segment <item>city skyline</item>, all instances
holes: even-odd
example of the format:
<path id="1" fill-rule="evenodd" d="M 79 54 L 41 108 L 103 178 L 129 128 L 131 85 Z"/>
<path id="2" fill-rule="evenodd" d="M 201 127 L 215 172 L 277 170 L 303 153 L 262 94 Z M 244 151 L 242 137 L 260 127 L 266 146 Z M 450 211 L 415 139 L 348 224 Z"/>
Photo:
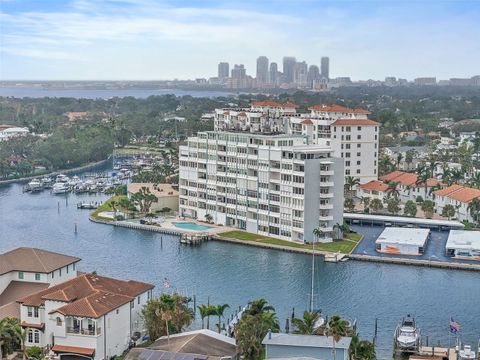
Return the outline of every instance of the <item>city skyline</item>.
<path id="1" fill-rule="evenodd" d="M 249 1 L 239 3 L 204 0 L 200 2 L 184 1 L 114 0 L 34 1 L 2 0 L 0 11 L 2 30 L 0 36 L 0 79 L 5 80 L 136 80 L 191 79 L 211 76 L 216 73 L 216 67 L 220 61 L 244 65 L 249 75 L 255 77 L 257 55 L 264 55 L 276 61 L 280 69 L 283 56 L 291 54 L 302 61 L 319 66 L 321 56 L 328 54 L 332 63 L 330 77 L 350 76 L 353 80 L 378 79 L 393 76 L 409 79 L 426 76 L 436 76 L 439 80 L 454 77 L 469 77 L 478 74 L 477 60 L 480 55 L 478 41 L 480 26 L 477 20 L 480 15 L 480 3 L 472 1 L 422 2 L 418 1 L 396 2 L 313 1 L 305 0 L 291 4 L 283 0 L 266 1 L 259 4 Z M 321 18 L 317 26 L 304 25 Z"/>

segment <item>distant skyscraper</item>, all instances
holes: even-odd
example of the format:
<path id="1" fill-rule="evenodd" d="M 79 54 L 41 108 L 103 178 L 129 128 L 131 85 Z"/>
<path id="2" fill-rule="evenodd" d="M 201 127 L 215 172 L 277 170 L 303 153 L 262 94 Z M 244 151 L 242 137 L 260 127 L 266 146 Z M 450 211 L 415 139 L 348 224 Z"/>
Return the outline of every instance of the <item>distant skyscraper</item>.
<path id="1" fill-rule="evenodd" d="M 294 83 L 298 85 L 305 86 L 307 85 L 307 77 L 308 67 L 307 63 L 305 61 L 301 62 L 296 62 L 294 69 Z"/>
<path id="2" fill-rule="evenodd" d="M 218 65 L 218 76 L 220 79 L 229 77 L 229 63 L 227 62 L 220 62 Z"/>
<path id="3" fill-rule="evenodd" d="M 243 64 L 237 65 L 236 63 L 231 71 L 231 77 L 234 79 L 242 79 L 246 77 L 246 70 Z"/>
<path id="4" fill-rule="evenodd" d="M 269 61 L 267 57 L 265 56 L 261 56 L 257 58 L 256 69 L 256 77 L 257 83 L 262 84 L 264 84 L 268 82 L 268 67 Z"/>
<path id="5" fill-rule="evenodd" d="M 309 87 L 313 87 L 315 81 L 320 79 L 320 76 L 319 67 L 315 65 L 310 65 L 307 76 L 307 86 Z"/>
<path id="6" fill-rule="evenodd" d="M 283 60 L 283 73 L 285 78 L 285 82 L 289 83 L 293 83 L 296 63 L 296 58 L 294 57 L 284 57 Z"/>
<path id="7" fill-rule="evenodd" d="M 278 66 L 276 62 L 272 62 L 270 65 L 269 78 L 269 83 L 274 84 L 274 85 L 278 84 L 279 79 L 278 78 Z"/>
<path id="8" fill-rule="evenodd" d="M 322 78 L 329 79 L 329 57 L 322 57 L 321 60 L 321 74 Z"/>

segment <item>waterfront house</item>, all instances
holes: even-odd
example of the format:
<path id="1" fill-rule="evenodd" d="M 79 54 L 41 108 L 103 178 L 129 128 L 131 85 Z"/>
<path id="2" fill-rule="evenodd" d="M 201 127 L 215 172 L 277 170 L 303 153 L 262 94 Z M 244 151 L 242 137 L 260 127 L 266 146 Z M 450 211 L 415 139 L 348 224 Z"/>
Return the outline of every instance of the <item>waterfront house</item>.
<path id="1" fill-rule="evenodd" d="M 469 203 L 476 198 L 480 198 L 480 190 L 463 186 L 463 185 L 454 184 L 454 185 L 432 192 L 435 196 L 435 204 L 436 212 L 440 214 L 442 213 L 444 207 L 448 204 L 453 205 L 456 211 L 455 217 L 460 221 L 466 220 L 473 223 L 473 219 L 468 209 Z"/>
<path id="2" fill-rule="evenodd" d="M 378 199 L 382 201 L 386 196 L 386 191 L 388 190 L 389 186 L 381 181 L 373 180 L 367 183 L 358 185 L 357 188 L 357 195 L 360 199 L 364 197 L 370 198 L 371 200 Z"/>
<path id="3" fill-rule="evenodd" d="M 131 196 L 141 190 L 142 186 L 148 188 L 150 192 L 158 198 L 158 202 L 152 203 L 150 210 L 152 212 L 162 211 L 163 209 L 168 208 L 172 211 L 178 211 L 179 206 L 178 203 L 179 196 L 178 189 L 171 184 L 163 183 L 158 184 L 150 183 L 131 183 L 127 185 L 127 195 L 129 199 Z"/>
<path id="4" fill-rule="evenodd" d="M 21 247 L 7 252 L 0 255 L 0 319 L 7 317 L 20 318 L 19 306 L 16 300 L 77 276 L 76 264 L 82 259 L 36 248 Z"/>
<path id="5" fill-rule="evenodd" d="M 161 337 L 146 348 L 133 348 L 126 356 L 125 360 L 133 360 L 150 359 L 154 360 L 161 359 L 204 360 L 234 360 L 239 359 L 235 339 L 226 336 L 207 329 L 202 329 L 173 335 Z"/>
<path id="6" fill-rule="evenodd" d="M 276 359 L 298 359 L 302 358 L 328 360 L 346 360 L 350 357 L 348 352 L 351 341 L 351 337 L 342 337 L 339 341 L 335 343 L 335 355 L 333 351 L 333 338 L 329 336 L 305 335 L 278 333 L 268 333 L 265 337 L 262 343 L 265 347 L 265 360 Z"/>
<path id="7" fill-rule="evenodd" d="M 74 278 L 20 299 L 21 309 L 21 325 L 29 329 L 25 345 L 46 347 L 58 355 L 69 359 L 78 358 L 97 360 L 121 355 L 133 341 L 144 335 L 143 322 L 141 316 L 141 309 L 152 296 L 153 285 L 136 281 L 125 281 L 97 275 L 93 273 L 85 273 Z"/>

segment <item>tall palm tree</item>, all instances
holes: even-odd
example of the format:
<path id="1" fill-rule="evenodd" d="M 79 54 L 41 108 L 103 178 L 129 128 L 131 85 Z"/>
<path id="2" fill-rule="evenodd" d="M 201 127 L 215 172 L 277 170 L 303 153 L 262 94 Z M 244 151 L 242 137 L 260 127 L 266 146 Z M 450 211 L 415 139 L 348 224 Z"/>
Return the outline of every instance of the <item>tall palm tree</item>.
<path id="1" fill-rule="evenodd" d="M 473 198 L 468 205 L 467 209 L 475 222 L 478 223 L 479 223 L 480 217 L 480 198 Z"/>
<path id="2" fill-rule="evenodd" d="M 430 175 L 430 171 L 428 167 L 424 165 L 422 165 L 417 168 L 416 174 L 417 172 L 417 179 L 415 183 L 418 186 L 424 186 L 424 198 L 426 198 L 427 197 L 428 181 L 431 177 Z"/>
<path id="3" fill-rule="evenodd" d="M 394 197 L 394 198 L 398 198 L 399 194 L 400 194 L 398 188 L 397 189 L 398 183 L 393 181 L 389 183 L 388 184 L 388 188 L 386 191 L 387 198 Z"/>
<path id="4" fill-rule="evenodd" d="M 348 335 L 348 325 L 346 321 L 337 315 L 333 315 L 328 321 L 328 325 L 326 331 L 327 336 L 332 336 L 332 347 L 333 359 L 336 360 L 336 343 L 339 342 L 342 337 Z"/>
<path id="5" fill-rule="evenodd" d="M 349 197 L 350 198 L 354 197 L 353 196 L 353 188 L 359 184 L 360 184 L 360 179 L 352 176 L 346 176 L 345 179 L 345 190 L 346 190 Z"/>
<path id="6" fill-rule="evenodd" d="M 25 344 L 28 333 L 31 330 L 27 327 L 28 328 L 23 328 L 19 325 L 15 325 L 17 326 L 10 327 L 15 335 L 20 342 L 21 349 L 22 355 L 23 360 L 26 360 L 27 357 Z"/>
<path id="7" fill-rule="evenodd" d="M 224 315 L 224 311 L 230 306 L 228 304 L 224 304 L 222 305 L 218 305 L 214 307 L 214 311 L 216 316 L 218 316 L 218 328 L 219 334 L 221 331 L 221 319 Z"/>
<path id="8" fill-rule="evenodd" d="M 275 308 L 269 304 L 267 300 L 263 298 L 253 300 L 249 302 L 249 306 L 247 310 L 246 309 L 246 314 L 254 316 L 268 312 L 275 312 Z"/>
<path id="9" fill-rule="evenodd" d="M 5 318 L 0 320 L 0 358 L 3 358 L 7 356 L 5 346 L 6 341 L 7 341 L 11 340 L 12 336 L 12 325 L 8 318 Z"/>
<path id="10" fill-rule="evenodd" d="M 313 235 L 318 239 L 322 238 L 324 234 L 324 230 L 320 227 L 318 227 L 313 230 Z"/>
<path id="11" fill-rule="evenodd" d="M 209 306 L 204 304 L 201 304 L 196 307 L 198 308 L 202 321 L 202 329 L 204 329 L 204 319 L 209 316 Z M 208 325 L 209 325 L 208 323 L 207 327 L 208 329 Z"/>
<path id="12" fill-rule="evenodd" d="M 302 318 L 292 318 L 292 324 L 295 328 L 294 332 L 295 334 L 310 335 L 318 335 L 318 329 L 316 329 L 315 325 L 321 316 L 318 312 L 314 312 L 304 311 Z"/>

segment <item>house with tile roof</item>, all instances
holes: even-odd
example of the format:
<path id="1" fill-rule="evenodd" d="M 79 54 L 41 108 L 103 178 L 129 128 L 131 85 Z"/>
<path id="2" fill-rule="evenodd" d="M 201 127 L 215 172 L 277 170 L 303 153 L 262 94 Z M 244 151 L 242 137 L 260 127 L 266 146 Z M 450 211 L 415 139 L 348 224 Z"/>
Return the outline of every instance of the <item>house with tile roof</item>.
<path id="1" fill-rule="evenodd" d="M 410 173 L 397 170 L 378 178 L 386 184 L 393 182 L 397 183 L 397 188 L 399 191 L 401 201 L 405 202 L 410 200 L 415 201 L 418 196 L 420 196 L 424 199 L 430 200 L 434 199 L 432 191 L 442 185 L 437 179 L 433 178 L 428 179 L 426 184 L 421 183 L 417 183 L 418 179 L 418 175 L 414 173 Z"/>
<path id="2" fill-rule="evenodd" d="M 367 183 L 358 185 L 357 190 L 357 197 L 361 199 L 361 198 L 366 197 L 372 199 L 370 200 L 377 199 L 383 201 L 384 198 L 386 198 L 386 192 L 390 186 L 381 181 L 373 180 Z"/>
<path id="3" fill-rule="evenodd" d="M 141 309 L 151 297 L 154 285 L 131 280 L 125 281 L 89 273 L 85 273 L 76 277 L 18 300 L 21 306 L 20 313 L 21 326 L 29 329 L 25 345 L 46 347 L 60 357 L 73 358 L 104 359 L 120 355 L 137 339 L 144 334 L 144 326 L 141 316 Z"/>
<path id="4" fill-rule="evenodd" d="M 454 184 L 454 185 L 435 191 L 434 190 L 435 200 L 436 212 L 441 214 L 444 207 L 448 204 L 453 205 L 456 210 L 456 218 L 461 221 L 468 220 L 466 221 L 472 222 L 474 221 L 468 210 L 469 203 L 476 198 L 480 198 L 480 190 L 463 186 L 463 185 Z"/>
<path id="5" fill-rule="evenodd" d="M 77 276 L 77 263 L 81 260 L 80 258 L 57 253 L 41 249 L 26 247 L 20 247 L 10 251 L 0 254 L 0 319 L 7 317 L 20 318 L 19 307 L 15 300 L 30 294 L 70 279 Z"/>

